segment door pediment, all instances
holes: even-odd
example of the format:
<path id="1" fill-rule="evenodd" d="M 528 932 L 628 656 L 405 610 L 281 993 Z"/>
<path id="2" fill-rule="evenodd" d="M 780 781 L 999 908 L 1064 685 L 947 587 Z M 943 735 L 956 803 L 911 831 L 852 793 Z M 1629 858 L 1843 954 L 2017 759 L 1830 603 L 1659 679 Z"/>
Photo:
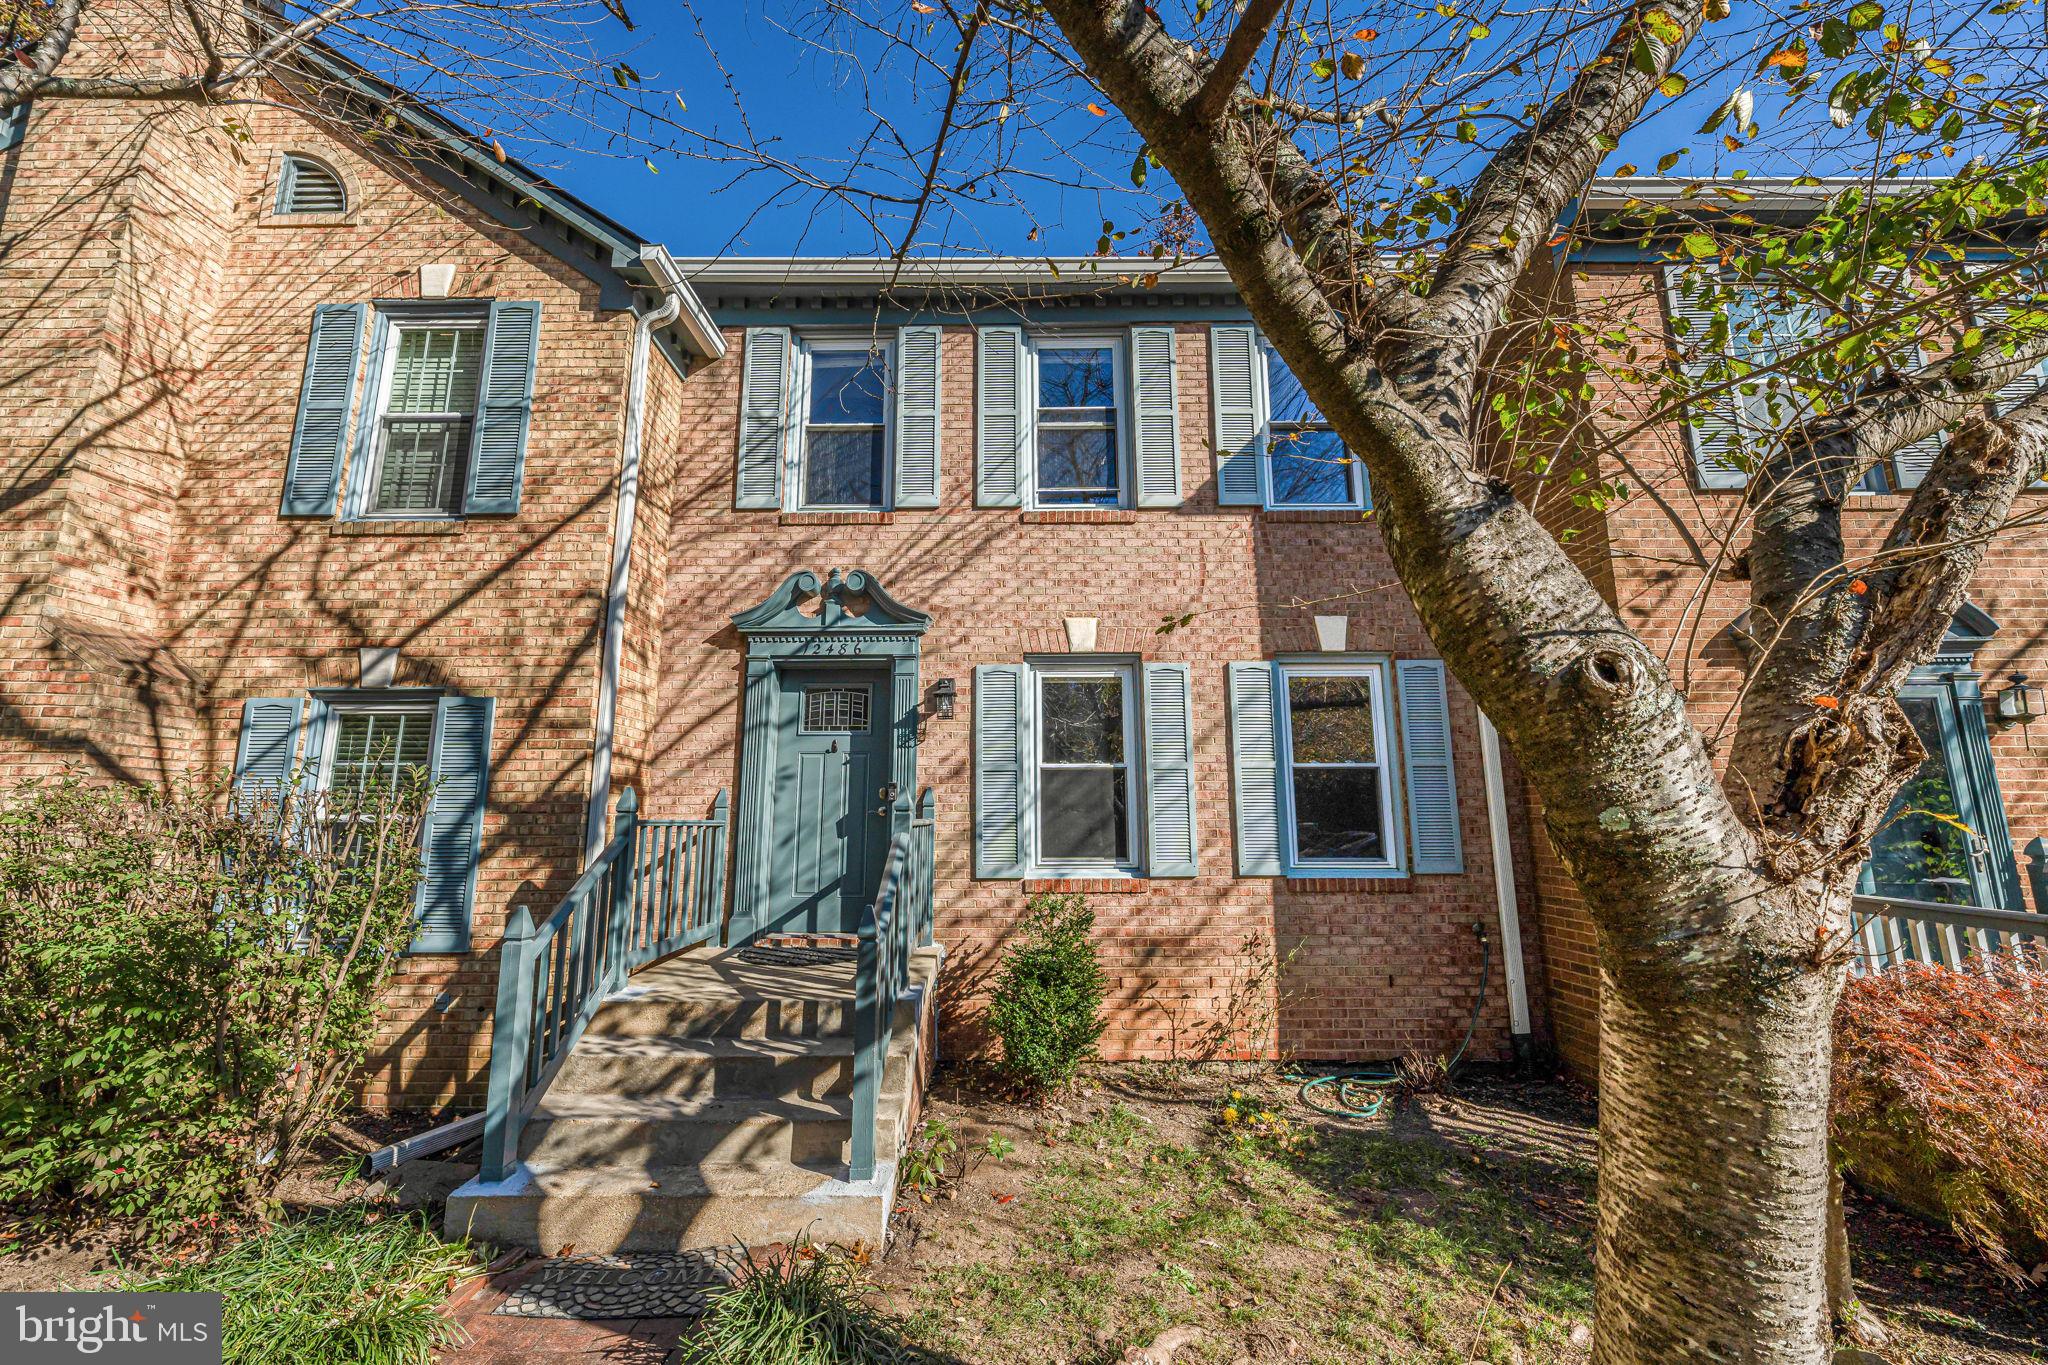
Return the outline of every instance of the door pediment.
<path id="1" fill-rule="evenodd" d="M 875 576 L 859 568 L 842 573 L 833 568 L 822 583 L 813 571 L 803 570 L 791 574 L 760 603 L 731 617 L 734 626 L 747 641 L 749 658 L 834 658 L 916 656 L 920 636 L 928 629 L 932 618 L 897 601 Z"/>

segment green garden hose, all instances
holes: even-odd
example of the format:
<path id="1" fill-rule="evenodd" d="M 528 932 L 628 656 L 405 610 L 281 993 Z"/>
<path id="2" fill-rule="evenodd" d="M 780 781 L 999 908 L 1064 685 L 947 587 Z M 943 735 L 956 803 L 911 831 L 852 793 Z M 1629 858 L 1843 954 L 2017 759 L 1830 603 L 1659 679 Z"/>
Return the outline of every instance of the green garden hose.
<path id="1" fill-rule="evenodd" d="M 1298 1094 L 1302 1103 L 1319 1112 L 1336 1117 L 1371 1119 L 1379 1115 L 1401 1079 L 1398 1069 L 1388 1064 L 1360 1069 L 1328 1073 L 1303 1079 Z M 1446 1075 L 1456 1072 L 1471 1042 L 1483 1007 L 1490 970 L 1491 942 L 1482 922 L 1472 926 L 1482 946 L 1482 962 L 1477 994 L 1462 1041 L 1445 1067 Z"/>

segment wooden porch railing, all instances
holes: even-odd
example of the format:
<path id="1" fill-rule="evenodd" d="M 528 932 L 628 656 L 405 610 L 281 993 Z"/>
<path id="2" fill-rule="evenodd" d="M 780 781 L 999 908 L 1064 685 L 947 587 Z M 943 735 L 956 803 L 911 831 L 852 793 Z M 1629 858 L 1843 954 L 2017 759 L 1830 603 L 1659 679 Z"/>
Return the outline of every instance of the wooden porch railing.
<path id="1" fill-rule="evenodd" d="M 641 821 L 635 792 L 628 788 L 617 802 L 612 839 L 579 877 L 554 913 L 536 927 L 525 905 L 514 907 L 501 948 L 480 1176 L 485 1181 L 503 1181 L 517 1167 L 519 1136 L 525 1119 L 603 999 L 638 966 L 717 936 L 724 897 L 725 850 L 729 820 L 727 793 L 719 792 L 710 819 Z"/>
<path id="2" fill-rule="evenodd" d="M 1857 975 L 1881 972 L 1915 962 L 1961 968 L 1973 957 L 2005 951 L 2026 971 L 2048 972 L 2048 915 L 1899 898 L 1856 896 L 1851 903 L 1855 947 L 1850 970 Z"/>
<path id="3" fill-rule="evenodd" d="M 907 989 L 910 953 L 932 943 L 934 871 L 936 838 L 935 801 L 931 788 L 926 787 L 912 810 L 907 795 L 899 799 L 895 812 L 897 830 L 891 842 L 875 903 L 866 909 L 859 931 L 855 1001 L 853 1107 L 848 1181 L 859 1182 L 873 1179 L 877 1160 L 879 1103 L 893 1034 L 896 1004 Z"/>

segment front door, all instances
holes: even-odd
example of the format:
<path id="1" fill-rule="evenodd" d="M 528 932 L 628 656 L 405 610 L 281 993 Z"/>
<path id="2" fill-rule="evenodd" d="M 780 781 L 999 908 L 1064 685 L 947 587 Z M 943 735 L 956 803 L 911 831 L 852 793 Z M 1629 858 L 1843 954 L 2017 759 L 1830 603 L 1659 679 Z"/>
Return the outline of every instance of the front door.
<path id="1" fill-rule="evenodd" d="M 884 673 L 784 667 L 777 671 L 776 766 L 770 804 L 769 895 L 763 932 L 853 934 L 877 889 L 889 835 L 890 732 L 883 706 L 890 678 Z"/>

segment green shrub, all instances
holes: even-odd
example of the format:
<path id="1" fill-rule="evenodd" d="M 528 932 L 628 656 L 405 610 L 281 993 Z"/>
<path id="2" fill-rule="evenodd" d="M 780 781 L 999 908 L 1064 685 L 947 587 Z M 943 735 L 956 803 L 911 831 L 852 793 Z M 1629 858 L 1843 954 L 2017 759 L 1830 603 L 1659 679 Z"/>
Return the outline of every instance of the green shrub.
<path id="1" fill-rule="evenodd" d="M 1095 918 L 1081 895 L 1042 894 L 1030 899 L 1021 939 L 1005 950 L 993 989 L 989 1022 L 1002 1047 L 1002 1069 L 1015 1080 L 1038 1091 L 1069 1085 L 1081 1065 L 1094 1056 L 1104 1023 L 1100 1013 L 1107 987 L 1091 935 Z"/>
<path id="2" fill-rule="evenodd" d="M 733 1287 L 714 1296 L 694 1333 L 680 1344 L 681 1365 L 920 1365 L 942 1359 L 905 1341 L 900 1324 L 864 1299 L 855 1266 L 806 1244 L 798 1245 L 786 1260 L 758 1260 L 749 1253 Z"/>
<path id="3" fill-rule="evenodd" d="M 412 935 L 424 779 L 395 790 L 332 798 L 291 789 L 261 800 L 186 783 L 159 789 L 93 786 L 74 780 L 25 785 L 0 812 L 0 1203 L 78 1204 L 160 1225 L 250 1204 L 266 1197 L 339 1106 L 376 1030 L 376 998 Z"/>
<path id="4" fill-rule="evenodd" d="M 467 1244 L 442 1242 L 422 1216 L 387 1213 L 372 1206 L 357 1205 L 274 1227 L 213 1257 L 146 1280 L 132 1288 L 156 1292 L 217 1292 L 223 1295 L 223 1357 L 227 1365 L 426 1365 L 460 1334 L 438 1309 L 456 1278 L 476 1268 Z"/>

